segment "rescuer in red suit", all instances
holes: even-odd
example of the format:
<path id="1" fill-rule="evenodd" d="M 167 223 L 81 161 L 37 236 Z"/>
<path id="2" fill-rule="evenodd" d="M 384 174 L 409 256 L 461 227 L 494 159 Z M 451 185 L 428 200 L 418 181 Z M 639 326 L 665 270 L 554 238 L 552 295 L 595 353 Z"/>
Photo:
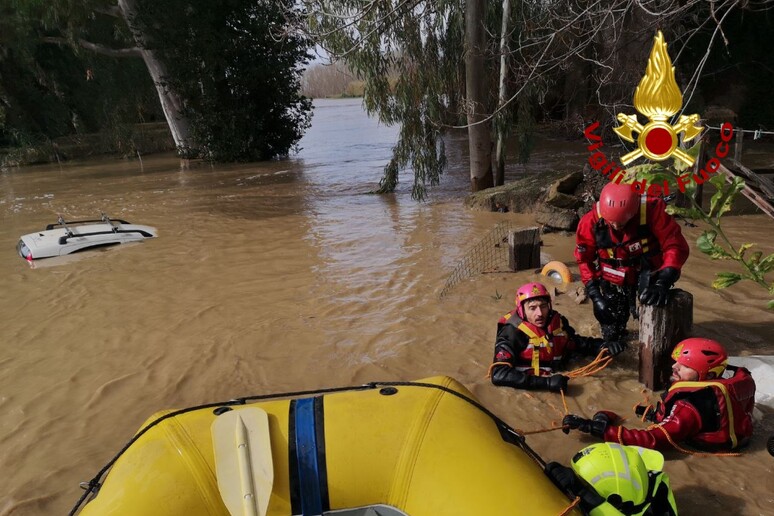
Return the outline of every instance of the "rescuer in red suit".
<path id="1" fill-rule="evenodd" d="M 722 345 L 713 340 L 701 338 L 689 338 L 679 343 L 671 354 L 676 363 L 672 366 L 671 384 L 656 407 L 637 406 L 636 413 L 655 424 L 645 430 L 629 429 L 616 424 L 620 419 L 615 413 L 608 411 L 598 411 L 591 420 L 570 414 L 563 418 L 563 430 L 566 434 L 573 428 L 611 442 L 654 449 L 664 449 L 684 441 L 697 448 L 712 451 L 728 451 L 737 449 L 749 443 L 753 428 L 752 413 L 755 401 L 755 383 L 748 369 L 727 365 L 727 354 Z"/>
<path id="2" fill-rule="evenodd" d="M 648 305 L 663 305 L 667 302 L 670 288 L 680 276 L 681 269 L 689 255 L 689 247 L 677 223 L 665 210 L 665 203 L 659 198 L 640 196 L 627 184 L 618 184 L 610 182 L 603 188 L 599 200 L 593 209 L 582 217 L 577 228 L 575 256 L 587 294 L 592 302 L 595 318 L 600 322 L 603 340 L 625 342 L 625 328 L 631 312 L 637 318 L 636 299 L 638 294 L 640 303 Z"/>

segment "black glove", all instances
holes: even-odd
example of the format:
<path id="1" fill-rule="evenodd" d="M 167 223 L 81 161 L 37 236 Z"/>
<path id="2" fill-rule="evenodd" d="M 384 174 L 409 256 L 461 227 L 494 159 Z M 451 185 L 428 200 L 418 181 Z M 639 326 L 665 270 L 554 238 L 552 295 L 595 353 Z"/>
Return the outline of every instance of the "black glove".
<path id="1" fill-rule="evenodd" d="M 561 390 L 567 391 L 568 377 L 559 374 L 555 374 L 551 376 L 535 376 L 529 375 L 527 389 L 541 389 L 548 390 L 552 392 L 558 392 Z"/>
<path id="2" fill-rule="evenodd" d="M 598 280 L 590 280 L 585 286 L 587 294 L 593 305 L 593 312 L 596 319 L 602 324 L 614 324 L 616 319 L 609 301 L 601 293 Z"/>
<path id="3" fill-rule="evenodd" d="M 574 472 L 571 468 L 564 466 L 557 462 L 549 462 L 545 467 L 544 471 L 549 478 L 553 481 L 555 485 L 565 491 L 576 494 L 577 488 L 577 478 Z"/>
<path id="4" fill-rule="evenodd" d="M 656 407 L 651 405 L 647 406 L 641 405 L 637 405 L 635 408 L 635 414 L 640 417 L 647 421 L 654 422 L 656 413 L 657 411 Z"/>
<path id="5" fill-rule="evenodd" d="M 604 433 L 608 425 L 609 421 L 608 417 L 602 413 L 601 417 L 599 413 L 592 419 L 583 418 L 572 414 L 565 415 L 562 421 L 563 432 L 568 435 L 570 429 L 576 429 L 582 432 L 591 434 L 593 436 L 600 438 L 604 437 Z"/>
<path id="6" fill-rule="evenodd" d="M 605 342 L 602 347 L 607 349 L 610 355 L 615 356 L 619 354 L 625 350 L 627 346 L 625 342 L 617 341 L 611 341 L 609 342 Z"/>
<path id="7" fill-rule="evenodd" d="M 580 480 L 571 468 L 562 465 L 556 462 L 549 462 L 545 467 L 544 471 L 547 475 L 557 487 L 570 494 L 581 497 L 581 505 L 584 510 L 588 512 L 605 502 L 606 500 Z"/>
<path id="8" fill-rule="evenodd" d="M 567 392 L 569 377 L 559 374 L 554 374 L 548 378 L 548 390 L 551 392 L 558 392 L 562 391 Z"/>
<path id="9" fill-rule="evenodd" d="M 651 278 L 650 284 L 640 294 L 639 299 L 642 304 L 649 305 L 663 306 L 667 303 L 669 296 L 669 291 L 674 283 L 680 278 L 680 271 L 671 267 L 667 267 L 656 272 Z"/>

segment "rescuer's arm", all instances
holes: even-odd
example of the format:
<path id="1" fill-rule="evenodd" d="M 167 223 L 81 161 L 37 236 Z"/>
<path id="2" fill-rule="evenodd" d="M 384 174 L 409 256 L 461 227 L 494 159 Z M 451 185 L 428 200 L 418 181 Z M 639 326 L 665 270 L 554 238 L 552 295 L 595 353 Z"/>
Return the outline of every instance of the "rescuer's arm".
<path id="1" fill-rule="evenodd" d="M 561 316 L 562 324 L 567 334 L 570 345 L 570 351 L 587 356 L 596 356 L 603 348 L 607 349 L 611 356 L 615 356 L 625 350 L 626 346 L 625 342 L 620 342 L 616 341 L 606 342 L 601 338 L 587 337 L 579 335 L 576 332 L 564 316 Z"/>
<path id="2" fill-rule="evenodd" d="M 578 227 L 576 231 L 576 247 L 574 253 L 575 258 L 578 264 L 582 283 L 586 284 L 591 280 L 599 278 L 601 274 L 596 264 L 597 256 L 597 248 L 594 233 L 594 222 L 593 212 L 589 212 L 580 219 Z"/>
<path id="3" fill-rule="evenodd" d="M 664 202 L 659 199 L 654 202 L 647 205 L 648 213 L 648 227 L 659 243 L 662 256 L 662 260 L 661 269 L 669 267 L 676 269 L 679 272 L 689 256 L 689 247 L 687 242 L 682 234 L 680 226 L 672 216 L 666 213 Z"/>

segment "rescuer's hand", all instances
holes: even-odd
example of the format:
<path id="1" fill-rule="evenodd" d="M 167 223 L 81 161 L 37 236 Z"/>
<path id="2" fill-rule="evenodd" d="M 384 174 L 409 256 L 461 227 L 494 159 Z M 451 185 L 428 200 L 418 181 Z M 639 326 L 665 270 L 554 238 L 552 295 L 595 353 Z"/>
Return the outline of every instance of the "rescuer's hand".
<path id="1" fill-rule="evenodd" d="M 614 324 L 616 320 L 611 304 L 602 294 L 600 290 L 598 280 L 592 280 L 585 285 L 586 292 L 593 305 L 593 312 L 596 319 L 602 324 Z"/>

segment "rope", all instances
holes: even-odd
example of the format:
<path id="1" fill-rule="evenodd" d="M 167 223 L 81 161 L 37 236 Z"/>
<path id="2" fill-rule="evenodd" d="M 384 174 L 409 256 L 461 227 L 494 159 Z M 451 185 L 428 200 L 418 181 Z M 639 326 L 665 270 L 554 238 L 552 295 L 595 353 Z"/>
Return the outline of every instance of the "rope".
<path id="1" fill-rule="evenodd" d="M 610 356 L 606 348 L 603 348 L 595 358 L 593 361 L 572 371 L 562 373 L 569 378 L 576 378 L 588 376 L 591 376 L 601 371 L 609 365 L 613 360 L 612 356 Z M 491 378 L 491 374 L 494 367 L 503 366 L 514 367 L 510 362 L 494 362 L 489 366 L 486 377 L 487 379 Z"/>
<path id="2" fill-rule="evenodd" d="M 566 398 L 563 388 L 560 392 L 561 397 L 564 410 L 563 416 L 569 414 L 569 410 L 567 405 Z"/>
<path id="3" fill-rule="evenodd" d="M 513 365 L 508 362 L 493 362 L 489 367 L 486 377 L 488 379 L 492 378 L 491 377 L 492 370 L 497 366 L 508 366 L 509 368 L 513 368 Z"/>
<path id="4" fill-rule="evenodd" d="M 580 503 L 581 499 L 578 495 L 576 497 L 570 505 L 564 509 L 562 513 L 559 514 L 559 516 L 565 516 Z"/>
<path id="5" fill-rule="evenodd" d="M 570 378 L 576 378 L 594 375 L 602 370 L 612 362 L 613 358 L 609 354 L 605 347 L 598 354 L 593 361 L 586 365 L 564 374 Z M 548 400 L 538 400 L 548 405 L 563 417 L 570 413 L 567 403 L 566 396 L 564 390 L 560 390 L 560 394 L 564 411 L 559 409 L 552 403 Z M 542 429 L 527 431 L 520 429 L 516 430 L 523 435 L 530 435 L 564 429 L 562 426 L 556 426 L 556 422 L 552 420 L 552 427 Z M 503 366 L 514 367 L 508 362 L 494 362 L 489 367 L 486 378 L 491 378 L 491 374 L 494 367 Z M 522 391 L 525 396 L 532 399 L 538 399 L 527 392 Z"/>
<path id="6" fill-rule="evenodd" d="M 640 419 L 643 422 L 645 422 L 650 411 L 654 409 L 654 405 L 649 403 L 648 404 L 644 406 L 644 410 L 642 415 Z M 635 404 L 632 408 L 636 415 L 636 408 L 643 405 L 637 404 Z"/>
<path id="7" fill-rule="evenodd" d="M 527 392 L 521 392 L 526 397 L 546 404 L 560 414 L 561 417 L 569 413 L 565 397 L 564 391 L 560 390 L 564 408 L 564 412 L 558 409 L 554 404 L 547 400 L 539 399 Z M 558 427 L 556 421 L 551 421 L 551 428 L 545 428 L 536 430 L 526 431 L 517 428 L 518 432 L 523 435 L 530 435 L 555 431 L 564 429 L 560 424 Z"/>
<path id="8" fill-rule="evenodd" d="M 739 132 L 744 133 L 754 133 L 754 140 L 759 139 L 761 135 L 769 135 L 774 134 L 774 132 L 770 131 L 764 131 L 759 129 L 757 130 L 747 130 L 735 128 L 733 130 L 735 134 Z M 722 128 L 707 125 L 705 128 L 719 131 Z"/>
<path id="9" fill-rule="evenodd" d="M 675 449 L 683 453 L 690 455 L 702 457 L 725 456 L 729 457 L 734 456 L 741 456 L 741 453 L 735 452 L 721 452 L 713 453 L 692 451 L 681 447 L 675 443 L 668 432 L 661 425 L 652 425 L 647 428 L 650 429 L 657 428 L 662 431 L 669 442 Z M 619 443 L 621 438 L 621 432 L 623 427 L 619 427 Z"/>
<path id="10" fill-rule="evenodd" d="M 741 453 L 733 452 L 719 452 L 713 453 L 693 451 L 681 447 L 676 443 L 673 440 L 670 434 L 659 424 L 653 424 L 647 427 L 648 430 L 655 428 L 657 428 L 662 431 L 669 442 L 675 449 L 683 453 L 696 456 L 710 457 L 713 456 L 741 456 Z M 643 404 L 636 404 L 631 408 L 636 414 L 636 408 L 640 406 L 644 406 L 644 410 L 642 415 L 640 418 L 642 422 L 646 422 L 646 417 L 650 410 L 655 408 L 647 395 L 647 391 L 643 390 L 642 392 L 643 398 Z M 624 444 L 622 441 L 622 436 L 623 426 L 619 426 L 617 437 L 619 444 Z"/>
<path id="11" fill-rule="evenodd" d="M 612 362 L 613 358 L 609 354 L 607 349 L 603 347 L 593 361 L 586 365 L 565 374 L 570 378 L 576 378 L 588 376 L 591 376 L 599 372 L 605 368 Z"/>
<path id="12" fill-rule="evenodd" d="M 520 433 L 526 436 L 527 435 L 531 435 L 550 432 L 558 430 L 562 430 L 562 426 L 552 426 L 551 428 L 547 428 L 529 431 L 525 431 L 518 429 L 516 430 Z"/>

